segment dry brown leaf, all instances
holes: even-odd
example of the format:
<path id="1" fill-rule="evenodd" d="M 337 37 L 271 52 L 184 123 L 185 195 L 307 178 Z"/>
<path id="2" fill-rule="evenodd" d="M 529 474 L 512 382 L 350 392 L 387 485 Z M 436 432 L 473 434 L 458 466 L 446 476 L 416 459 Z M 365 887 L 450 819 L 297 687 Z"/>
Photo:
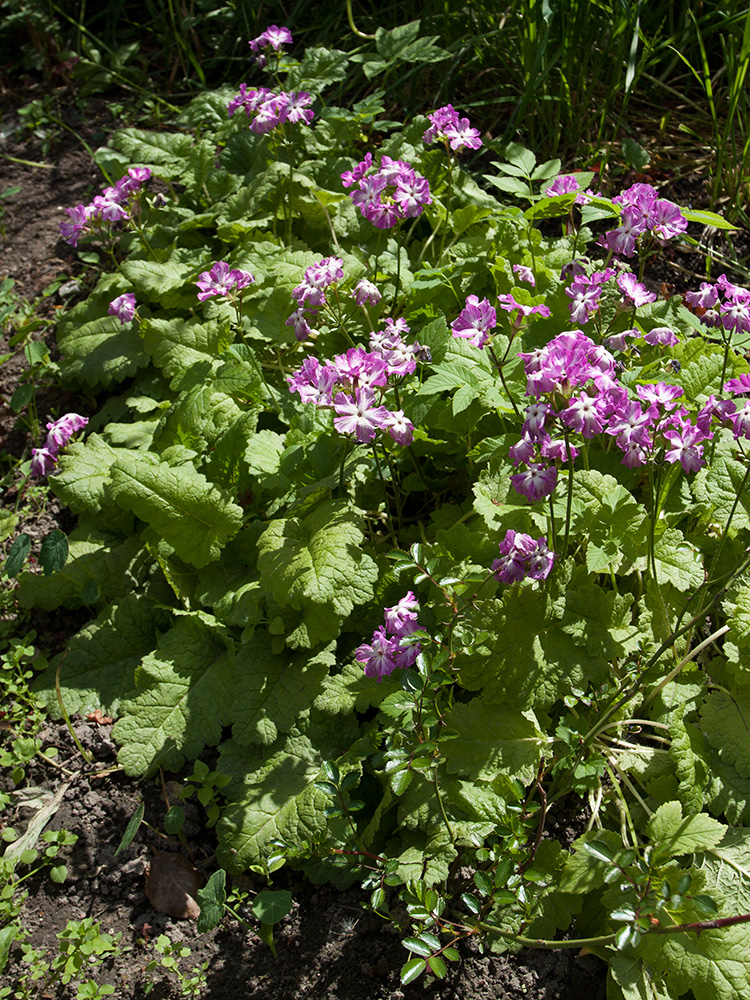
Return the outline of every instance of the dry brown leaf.
<path id="1" fill-rule="evenodd" d="M 101 710 L 97 708 L 95 711 L 86 715 L 86 720 L 96 722 L 102 725 L 110 725 L 114 722 L 113 718 L 102 714 Z"/>
<path id="2" fill-rule="evenodd" d="M 146 871 L 146 894 L 152 906 L 157 911 L 181 919 L 196 920 L 200 913 L 200 908 L 194 897 L 202 885 L 201 875 L 190 861 L 183 856 L 175 853 L 160 852 L 153 857 Z"/>

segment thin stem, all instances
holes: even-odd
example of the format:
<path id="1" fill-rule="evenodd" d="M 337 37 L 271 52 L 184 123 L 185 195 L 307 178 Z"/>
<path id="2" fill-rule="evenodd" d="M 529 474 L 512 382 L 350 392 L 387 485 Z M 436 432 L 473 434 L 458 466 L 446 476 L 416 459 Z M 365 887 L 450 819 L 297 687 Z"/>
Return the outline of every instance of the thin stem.
<path id="1" fill-rule="evenodd" d="M 83 747 L 77 735 L 74 730 L 63 701 L 60 682 L 60 675 L 62 667 L 68 651 L 65 652 L 58 665 L 55 676 L 55 687 L 57 699 L 63 718 L 77 748 L 86 762 L 90 763 L 94 763 L 94 759 Z"/>
<path id="2" fill-rule="evenodd" d="M 493 359 L 506 394 L 517 416 L 521 418 L 521 413 L 511 392 L 506 382 L 503 372 L 503 368 L 502 364 L 497 357 L 492 344 L 488 343 L 487 346 L 488 351 Z"/>
<path id="3" fill-rule="evenodd" d="M 391 516 L 388 493 L 375 441 L 373 439 L 372 444 L 372 450 L 377 470 L 383 489 L 385 501 L 385 509 L 386 517 L 393 546 L 398 549 L 397 539 Z"/>
<path id="4" fill-rule="evenodd" d="M 569 435 L 565 432 L 564 436 L 568 461 L 568 479 L 566 509 L 565 533 L 564 537 L 563 554 L 562 558 L 566 559 L 568 554 L 573 492 L 573 478 L 574 474 L 573 465 L 573 457 L 569 439 Z"/>
<path id="5" fill-rule="evenodd" d="M 442 262 L 446 234 L 450 217 L 450 212 L 452 197 L 452 177 L 454 164 L 454 160 L 449 147 L 447 139 L 445 143 L 448 156 L 448 174 L 446 204 L 446 217 L 441 236 L 441 240 L 438 259 L 438 267 Z"/>
<path id="6" fill-rule="evenodd" d="M 453 843 L 455 839 L 454 834 L 444 808 L 442 797 L 437 776 L 437 768 L 434 769 L 433 776 L 433 784 L 435 789 L 439 812 L 440 812 L 442 819 L 449 836 L 450 843 Z"/>

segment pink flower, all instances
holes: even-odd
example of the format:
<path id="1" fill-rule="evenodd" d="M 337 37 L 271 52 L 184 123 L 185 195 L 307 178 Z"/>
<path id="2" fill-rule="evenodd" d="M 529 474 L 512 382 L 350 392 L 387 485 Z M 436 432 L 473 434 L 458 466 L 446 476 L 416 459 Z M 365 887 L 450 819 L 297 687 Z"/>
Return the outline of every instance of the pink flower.
<path id="1" fill-rule="evenodd" d="M 499 547 L 500 558 L 492 563 L 492 572 L 499 581 L 508 584 L 518 582 L 528 575 L 531 579 L 544 580 L 549 575 L 556 555 L 547 548 L 546 538 L 541 538 L 536 541 L 529 535 L 509 529 Z"/>
<path id="2" fill-rule="evenodd" d="M 428 115 L 430 126 L 423 135 L 423 141 L 428 145 L 436 140 L 447 141 L 454 152 L 464 148 L 477 149 L 482 145 L 480 131 L 471 127 L 469 118 L 461 118 L 450 104 L 440 108 Z"/>
<path id="3" fill-rule="evenodd" d="M 357 388 L 354 395 L 354 399 L 340 391 L 334 398 L 334 409 L 337 415 L 334 419 L 334 426 L 340 433 L 353 434 L 359 442 L 369 442 L 375 438 L 377 430 L 387 426 L 389 419 L 389 412 L 386 407 L 375 405 L 375 393 L 369 388 Z"/>
<path id="4" fill-rule="evenodd" d="M 647 303 L 655 301 L 657 297 L 655 293 L 650 292 L 645 286 L 638 282 L 634 274 L 627 272 L 622 272 L 616 276 L 616 281 L 618 286 L 629 303 L 636 308 Z"/>
<path id="5" fill-rule="evenodd" d="M 381 301 L 382 295 L 379 290 L 373 283 L 363 277 L 357 283 L 351 293 L 355 300 L 358 306 L 363 306 L 366 302 L 375 305 Z"/>
<path id="6" fill-rule="evenodd" d="M 495 327 L 497 322 L 496 312 L 486 298 L 480 301 L 476 295 L 471 294 L 466 298 L 465 307 L 451 325 L 453 337 L 467 339 L 477 348 L 483 348 L 489 337 L 489 331 Z"/>
<path id="7" fill-rule="evenodd" d="M 547 496 L 554 490 L 558 476 L 557 468 L 553 466 L 547 466 L 537 463 L 532 463 L 525 472 L 512 475 L 510 479 L 516 491 L 530 501 L 534 502 Z"/>
<path id="8" fill-rule="evenodd" d="M 88 418 L 75 413 L 68 413 L 57 420 L 46 425 L 48 432 L 45 444 L 45 449 L 54 454 L 68 443 L 73 434 L 82 429 L 88 424 Z"/>
<path id="9" fill-rule="evenodd" d="M 240 291 L 256 280 L 251 273 L 238 270 L 230 270 L 229 264 L 223 260 L 214 264 L 209 271 L 201 273 L 196 284 L 199 289 L 198 300 L 203 301 L 214 296 L 230 296 L 236 291 Z"/>
<path id="10" fill-rule="evenodd" d="M 737 378 L 727 381 L 723 387 L 725 392 L 729 392 L 735 395 L 750 392 L 750 374 L 744 373 Z"/>
<path id="11" fill-rule="evenodd" d="M 650 345 L 673 346 L 679 342 L 677 337 L 671 329 L 666 327 L 660 327 L 653 329 L 644 335 L 644 340 Z"/>
<path id="12" fill-rule="evenodd" d="M 57 455 L 47 448 L 32 448 L 32 456 L 30 470 L 30 475 L 36 477 L 46 475 L 53 470 L 57 462 Z"/>
<path id="13" fill-rule="evenodd" d="M 134 293 L 126 293 L 117 297 L 109 303 L 108 312 L 111 315 L 116 317 L 120 320 L 121 326 L 131 322 L 135 316 L 136 300 Z"/>
<path id="14" fill-rule="evenodd" d="M 520 280 L 524 281 L 534 287 L 536 283 L 534 274 L 531 268 L 527 266 L 519 264 L 512 265 L 512 269 L 518 276 Z"/>

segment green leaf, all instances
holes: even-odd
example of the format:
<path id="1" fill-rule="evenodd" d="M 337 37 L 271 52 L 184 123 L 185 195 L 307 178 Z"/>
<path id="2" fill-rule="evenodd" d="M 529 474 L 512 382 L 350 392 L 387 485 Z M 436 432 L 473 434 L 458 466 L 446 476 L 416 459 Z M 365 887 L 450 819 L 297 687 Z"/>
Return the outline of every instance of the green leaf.
<path id="1" fill-rule="evenodd" d="M 632 648 L 640 631 L 631 623 L 630 595 L 618 596 L 591 583 L 583 566 L 574 570 L 570 564 L 557 567 L 547 586 L 541 591 L 530 585 L 508 586 L 501 601 L 486 602 L 482 612 L 482 634 L 473 649 L 458 660 L 462 683 L 470 690 L 482 690 L 489 704 L 505 703 L 523 708 L 547 707 L 572 687 L 582 687 L 588 680 L 600 684 L 608 677 L 607 662 Z"/>
<path id="2" fill-rule="evenodd" d="M 506 705 L 490 705 L 480 698 L 476 698 L 465 704 L 458 703 L 446 716 L 446 724 L 458 733 L 458 737 L 445 743 L 443 749 L 449 773 L 463 773 L 474 781 L 490 780 L 499 772 L 528 784 L 533 779 L 537 771 L 543 736 L 532 712 L 523 713 Z"/>
<path id="3" fill-rule="evenodd" d="M 724 763 L 728 763 L 742 778 L 750 779 L 750 730 L 747 725 L 750 718 L 750 703 L 747 698 L 739 695 L 731 696 L 726 690 L 718 690 L 708 695 L 701 710 L 701 728 L 707 740 Z"/>
<path id="4" fill-rule="evenodd" d="M 63 569 L 48 576 L 42 576 L 28 572 L 22 573 L 19 579 L 18 598 L 23 607 L 36 606 L 48 611 L 61 606 L 76 608 L 84 604 L 83 595 L 86 587 L 95 582 L 98 594 L 116 598 L 133 589 L 137 582 L 133 572 L 134 563 L 143 544 L 136 534 L 124 540 L 121 536 L 105 533 L 83 524 L 69 536 L 69 557 Z"/>
<path id="5" fill-rule="evenodd" d="M 705 930 L 698 934 L 645 935 L 637 951 L 647 968 L 663 978 L 672 996 L 681 996 L 689 992 L 698 1000 L 732 1000 L 750 995 L 750 965 L 746 959 L 750 945 L 750 925 L 738 924 L 733 926 Z M 696 858 L 692 870 L 694 888 L 720 902 L 720 916 L 730 916 L 750 912 L 750 847 L 747 829 L 728 830 L 722 842 Z M 701 921 L 705 917 L 700 909 L 686 902 L 677 922 Z"/>
<path id="6" fill-rule="evenodd" d="M 400 979 L 402 984 L 407 985 L 417 979 L 426 969 L 426 963 L 424 959 L 415 957 L 406 962 L 400 971 Z"/>
<path id="7" fill-rule="evenodd" d="M 728 829 L 717 820 L 704 814 L 689 815 L 683 818 L 681 802 L 673 801 L 662 804 L 650 819 L 646 831 L 654 846 L 661 848 L 670 857 L 677 857 L 683 854 L 710 849 L 720 842 Z"/>
<path id="8" fill-rule="evenodd" d="M 228 335 L 219 323 L 205 324 L 194 317 L 188 319 L 178 318 L 167 319 L 150 317 L 143 323 L 143 342 L 155 365 L 162 369 L 167 378 L 177 380 L 182 377 L 197 363 L 204 362 L 210 371 L 218 356 L 227 346 Z"/>
<path id="9" fill-rule="evenodd" d="M 198 933 L 205 934 L 217 926 L 224 914 L 224 905 L 226 901 L 226 872 L 220 868 L 212 874 L 204 887 L 197 892 L 196 899 L 200 907 L 200 913 L 196 926 Z"/>
<path id="10" fill-rule="evenodd" d="M 252 905 L 252 913 L 265 924 L 274 924 L 278 922 L 290 913 L 293 907 L 293 901 L 292 894 L 287 890 L 281 890 L 275 891 L 263 890 L 255 898 Z"/>
<path id="11" fill-rule="evenodd" d="M 111 468 L 121 451 L 111 447 L 99 434 L 90 434 L 84 442 L 76 442 L 68 446 L 60 456 L 58 470 L 53 482 L 55 493 L 76 513 L 90 512 L 95 513 L 106 511 L 107 522 L 111 527 L 113 515 L 124 522 L 124 515 L 107 494 L 106 487 L 110 478 Z"/>
<path id="12" fill-rule="evenodd" d="M 86 300 L 76 305 L 58 321 L 57 336 L 61 358 L 60 365 L 63 378 L 75 382 L 82 382 L 92 387 L 110 385 L 114 381 L 121 381 L 134 375 L 138 368 L 148 364 L 148 355 L 144 352 L 136 324 L 132 323 L 123 326 L 116 318 L 107 314 L 108 303 L 124 291 L 122 278 L 115 275 L 104 275 Z"/>
<path id="13" fill-rule="evenodd" d="M 308 737 L 294 730 L 281 743 L 266 751 L 251 750 L 232 740 L 223 743 L 217 770 L 237 774 L 239 784 L 227 787 L 232 800 L 227 804 L 217 825 L 219 841 L 217 856 L 221 864 L 229 870 L 242 872 L 251 864 L 261 864 L 272 842 L 278 840 L 299 844 L 324 836 L 327 826 L 324 814 L 330 798 L 315 785 L 322 777 L 323 754 L 315 748 Z"/>
<path id="14" fill-rule="evenodd" d="M 109 715 L 117 714 L 121 699 L 133 688 L 135 668 L 143 657 L 154 649 L 158 632 L 168 627 L 170 616 L 151 601 L 133 593 L 115 605 L 106 607 L 97 618 L 69 640 L 60 675 L 60 682 L 67 713 L 85 715 L 98 709 Z M 35 684 L 50 713 L 57 719 L 60 712 L 55 690 L 56 659 Z"/>
<path id="15" fill-rule="evenodd" d="M 161 176 L 177 176 L 183 160 L 188 156 L 192 141 L 190 135 L 178 132 L 155 132 L 134 128 L 117 130 L 111 141 L 113 146 L 127 155 L 132 163 L 162 167 L 158 172 Z M 171 167 L 171 170 L 162 169 Z"/>
<path id="16" fill-rule="evenodd" d="M 272 652 L 272 637 L 259 629 L 239 650 L 234 665 L 236 679 L 234 709 L 236 720 L 232 728 L 233 735 L 239 742 L 272 744 L 279 734 L 289 732 L 301 712 L 309 708 L 322 689 L 323 680 L 336 662 L 335 647 L 331 645 L 314 654 L 285 651 L 279 655 Z"/>
<path id="17" fill-rule="evenodd" d="M 121 704 L 121 716 L 112 733 L 120 746 L 119 759 L 127 774 L 144 774 L 158 763 L 166 769 L 178 770 L 185 758 L 197 758 L 206 744 L 215 746 L 220 742 L 222 726 L 230 723 L 234 697 L 234 675 L 231 668 L 232 651 L 217 631 L 210 628 L 197 617 L 181 616 L 171 630 L 160 637 L 156 651 L 144 657 L 136 673 L 136 688 Z"/>
<path id="18" fill-rule="evenodd" d="M 242 509 L 197 471 L 187 465 L 172 469 L 168 464 L 152 461 L 150 456 L 131 455 L 118 458 L 112 470 L 111 492 L 118 504 L 134 513 L 153 528 L 172 546 L 179 557 L 199 568 L 218 558 L 223 546 L 242 526 Z"/>
<path id="19" fill-rule="evenodd" d="M 19 572 L 24 564 L 31 549 L 31 541 L 30 536 L 26 533 L 21 533 L 14 540 L 8 550 L 8 554 L 3 569 L 4 574 L 9 578 L 15 577 Z"/>
<path id="20" fill-rule="evenodd" d="M 39 560 L 46 577 L 64 567 L 68 557 L 69 549 L 67 536 L 59 529 L 55 529 L 44 538 L 40 550 Z"/>
<path id="21" fill-rule="evenodd" d="M 690 222 L 696 222 L 700 224 L 713 227 L 722 230 L 735 230 L 738 228 L 716 213 L 704 210 L 697 210 L 681 208 L 681 214 Z"/>
<path id="22" fill-rule="evenodd" d="M 412 937 L 409 937 L 402 939 L 402 945 L 409 951 L 422 956 L 429 957 L 431 954 L 433 949 L 429 945 L 417 938 Z"/>
<path id="23" fill-rule="evenodd" d="M 373 597 L 373 586 L 378 576 L 377 566 L 371 558 L 362 552 L 363 530 L 359 511 L 346 501 L 329 500 L 317 506 L 307 517 L 272 520 L 258 542 L 259 555 L 258 566 L 263 584 L 281 607 L 290 607 L 312 616 L 319 615 L 321 606 L 331 608 L 337 615 L 346 616 L 358 605 L 365 603 Z M 330 632 L 331 625 L 323 624 L 317 641 L 327 641 L 334 637 Z"/>
<path id="24" fill-rule="evenodd" d="M 120 842 L 114 853 L 114 857 L 129 847 L 135 836 L 142 822 L 145 812 L 145 804 L 142 800 L 136 808 L 127 825 Z"/>

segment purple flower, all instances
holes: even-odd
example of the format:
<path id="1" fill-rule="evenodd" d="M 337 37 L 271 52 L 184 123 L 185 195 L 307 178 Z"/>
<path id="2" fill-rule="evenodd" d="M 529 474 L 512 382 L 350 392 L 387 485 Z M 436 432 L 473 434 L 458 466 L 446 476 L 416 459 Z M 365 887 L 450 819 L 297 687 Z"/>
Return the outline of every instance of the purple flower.
<path id="1" fill-rule="evenodd" d="M 46 475 L 53 470 L 57 462 L 57 455 L 45 447 L 41 448 L 32 448 L 32 456 L 30 468 L 30 475 L 36 477 Z"/>
<path id="2" fill-rule="evenodd" d="M 480 132 L 472 127 L 468 118 L 461 118 L 454 108 L 449 104 L 428 115 L 430 126 L 423 135 L 423 141 L 427 144 L 440 140 L 448 143 L 454 152 L 464 148 L 477 149 L 482 145 Z"/>
<path id="3" fill-rule="evenodd" d="M 236 291 L 240 291 L 256 280 L 251 273 L 238 270 L 230 270 L 229 264 L 223 260 L 214 264 L 210 270 L 201 273 L 196 284 L 199 290 L 197 298 L 200 302 L 214 296 L 230 296 Z"/>
<path id="4" fill-rule="evenodd" d="M 90 206 L 85 206 L 80 204 L 74 207 L 66 209 L 65 211 L 69 218 L 70 222 L 62 222 L 59 227 L 62 238 L 73 247 L 77 247 L 80 236 L 85 234 L 91 230 L 88 224 L 90 216 Z"/>
<path id="5" fill-rule="evenodd" d="M 535 541 L 531 536 L 509 529 L 499 547 L 500 558 L 492 563 L 492 572 L 499 581 L 508 584 L 518 582 L 528 576 L 533 579 L 544 580 L 549 574 L 554 563 L 555 555 L 548 549 L 545 537 Z"/>
<path id="6" fill-rule="evenodd" d="M 378 304 L 382 300 L 382 295 L 379 290 L 373 283 L 363 277 L 357 283 L 351 293 L 359 307 L 367 303 L 374 305 Z"/>
<path id="7" fill-rule="evenodd" d="M 255 54 L 261 48 L 268 47 L 276 51 L 280 50 L 283 45 L 287 44 L 291 45 L 293 40 L 291 33 L 288 28 L 274 25 L 269 25 L 259 36 L 248 42 L 251 49 Z"/>
<path id="8" fill-rule="evenodd" d="M 451 325 L 453 337 L 468 339 L 476 348 L 483 348 L 489 337 L 489 331 L 496 326 L 497 321 L 496 312 L 486 298 L 480 301 L 476 295 L 470 294 L 466 299 L 465 307 Z"/>
<path id="9" fill-rule="evenodd" d="M 622 272 L 616 276 L 616 282 L 629 304 L 636 308 L 647 303 L 655 301 L 657 297 L 655 293 L 650 292 L 645 286 L 638 282 L 634 274 L 627 272 Z"/>
<path id="10" fill-rule="evenodd" d="M 119 319 L 121 325 L 125 325 L 134 319 L 136 307 L 136 299 L 134 293 L 124 293 L 113 300 L 109 303 L 108 314 L 114 316 Z"/>
<path id="11" fill-rule="evenodd" d="M 399 647 L 399 641 L 397 637 L 389 638 L 386 634 L 385 628 L 381 625 L 374 633 L 370 644 L 363 644 L 355 651 L 355 660 L 363 664 L 366 677 L 376 678 L 378 682 L 393 672 L 397 667 L 396 655 Z"/>
<path id="12" fill-rule="evenodd" d="M 666 327 L 660 327 L 653 329 L 644 335 L 644 340 L 650 345 L 673 346 L 679 342 L 677 337 L 671 329 Z"/>
<path id="13" fill-rule="evenodd" d="M 399 637 L 404 637 L 414 632 L 417 627 L 417 613 L 419 609 L 419 604 L 412 591 L 408 591 L 406 595 L 402 598 L 392 607 L 384 609 L 384 614 L 386 629 L 389 634 Z"/>
<path id="14" fill-rule="evenodd" d="M 353 398 L 341 392 L 334 397 L 334 409 L 337 415 L 334 419 L 334 426 L 340 433 L 353 434 L 359 442 L 369 442 L 375 438 L 377 430 L 387 427 L 389 416 L 389 412 L 386 407 L 375 405 L 375 394 L 370 388 L 357 388 Z"/>
<path id="15" fill-rule="evenodd" d="M 423 213 L 424 205 L 432 203 L 427 180 L 415 172 L 409 164 L 400 160 L 394 160 L 386 155 L 382 156 L 380 166 L 367 176 L 372 167 L 372 154 L 368 156 L 351 171 L 345 171 L 341 176 L 344 187 L 350 187 L 356 182 L 359 188 L 350 194 L 351 199 L 364 217 L 378 228 L 385 229 L 406 218 L 414 218 Z"/>
<path id="16" fill-rule="evenodd" d="M 666 411 L 672 410 L 676 404 L 676 399 L 684 395 L 684 389 L 681 387 L 660 382 L 656 384 L 640 385 L 636 386 L 636 392 L 640 399 L 649 404 L 655 404 L 661 407 Z"/>
<path id="17" fill-rule="evenodd" d="M 734 436 L 737 439 L 741 438 L 750 439 L 750 400 L 746 399 L 742 403 L 741 407 L 731 414 L 727 413 L 727 417 L 731 423 Z"/>
<path id="18" fill-rule="evenodd" d="M 88 418 L 75 413 L 68 413 L 57 420 L 46 425 L 48 432 L 44 448 L 54 454 L 68 443 L 73 434 L 82 429 L 88 424 Z"/>
<path id="19" fill-rule="evenodd" d="M 530 501 L 534 502 L 548 496 L 554 489 L 557 482 L 558 474 L 556 466 L 548 466 L 538 463 L 532 463 L 525 472 L 512 475 L 510 479 L 516 491 Z"/>
<path id="20" fill-rule="evenodd" d="M 702 457 L 703 449 L 701 442 L 706 440 L 706 435 L 699 428 L 684 420 L 679 428 L 664 431 L 663 436 L 669 447 L 664 456 L 666 461 L 672 463 L 680 461 L 684 472 L 698 471 L 705 463 Z"/>
<path id="21" fill-rule="evenodd" d="M 395 442 L 405 448 L 412 444 L 414 432 L 414 427 L 411 421 L 405 417 L 403 411 L 399 411 L 391 412 L 386 427 L 389 434 Z"/>
<path id="22" fill-rule="evenodd" d="M 518 275 L 520 280 L 524 281 L 534 287 L 536 283 L 534 274 L 531 268 L 527 266 L 519 264 L 512 265 L 512 270 Z"/>
<path id="23" fill-rule="evenodd" d="M 727 381 L 723 387 L 725 392 L 729 392 L 734 395 L 750 392 L 750 374 L 744 373 L 737 378 Z"/>

